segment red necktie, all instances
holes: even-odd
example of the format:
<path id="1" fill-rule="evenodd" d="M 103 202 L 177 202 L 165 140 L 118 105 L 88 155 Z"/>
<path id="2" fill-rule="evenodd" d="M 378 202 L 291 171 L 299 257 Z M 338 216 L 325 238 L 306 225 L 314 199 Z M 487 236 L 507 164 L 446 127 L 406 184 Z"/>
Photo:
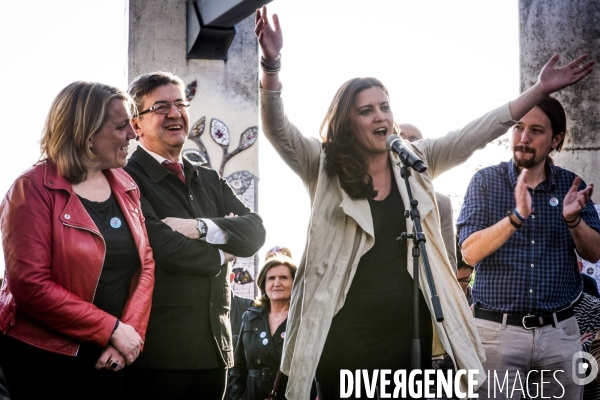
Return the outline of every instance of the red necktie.
<path id="1" fill-rule="evenodd" d="M 185 184 L 185 178 L 183 173 L 183 169 L 180 163 L 176 162 L 169 162 L 165 161 L 161 164 L 173 174 L 176 176 Z"/>

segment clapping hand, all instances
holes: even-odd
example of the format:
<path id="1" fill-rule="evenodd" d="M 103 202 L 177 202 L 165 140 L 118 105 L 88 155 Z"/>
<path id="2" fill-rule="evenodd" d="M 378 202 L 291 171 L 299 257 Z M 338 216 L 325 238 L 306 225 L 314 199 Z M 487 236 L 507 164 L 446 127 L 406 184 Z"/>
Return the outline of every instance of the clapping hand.
<path id="1" fill-rule="evenodd" d="M 568 221 L 574 220 L 585 207 L 585 206 L 589 201 L 593 192 L 594 184 L 590 183 L 585 190 L 578 191 L 581 181 L 581 177 L 576 177 L 571 187 L 563 199 L 563 218 Z"/>

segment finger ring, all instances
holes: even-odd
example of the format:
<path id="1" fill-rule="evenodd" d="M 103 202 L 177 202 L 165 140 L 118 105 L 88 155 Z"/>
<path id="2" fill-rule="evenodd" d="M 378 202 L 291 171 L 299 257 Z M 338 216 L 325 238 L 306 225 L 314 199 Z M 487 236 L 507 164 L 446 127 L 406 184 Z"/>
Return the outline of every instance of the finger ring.
<path id="1" fill-rule="evenodd" d="M 115 361 L 111 363 L 110 366 L 111 369 L 116 369 L 119 365 L 119 363 Z"/>
<path id="2" fill-rule="evenodd" d="M 580 70 L 583 70 L 583 66 L 580 65 L 578 66 Z"/>

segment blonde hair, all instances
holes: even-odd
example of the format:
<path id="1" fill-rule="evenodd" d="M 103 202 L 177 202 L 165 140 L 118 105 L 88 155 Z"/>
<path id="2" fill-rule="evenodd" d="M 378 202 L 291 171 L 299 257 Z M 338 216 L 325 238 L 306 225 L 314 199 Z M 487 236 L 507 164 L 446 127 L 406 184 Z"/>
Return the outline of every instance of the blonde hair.
<path id="1" fill-rule="evenodd" d="M 127 93 L 113 86 L 92 82 L 76 81 L 62 89 L 53 101 L 44 124 L 40 146 L 41 153 L 39 161 L 51 161 L 55 163 L 61 175 L 73 183 L 80 183 L 86 179 L 88 169 L 94 166 L 96 158 L 89 148 L 88 142 L 91 136 L 99 131 L 108 118 L 110 104 L 113 99 L 119 99 L 124 101 L 126 106 L 133 112 L 135 107 L 131 98 Z"/>

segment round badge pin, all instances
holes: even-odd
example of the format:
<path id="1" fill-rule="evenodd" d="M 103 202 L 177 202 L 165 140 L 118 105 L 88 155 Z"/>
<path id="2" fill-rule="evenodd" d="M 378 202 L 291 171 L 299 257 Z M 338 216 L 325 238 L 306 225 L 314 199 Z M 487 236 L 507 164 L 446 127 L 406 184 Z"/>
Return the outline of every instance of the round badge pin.
<path id="1" fill-rule="evenodd" d="M 554 207 L 556 207 L 559 203 L 558 199 L 556 197 L 552 197 L 549 201 L 549 204 Z"/>
<path id="2" fill-rule="evenodd" d="M 284 332 L 282 332 L 280 336 L 281 336 L 282 339 L 285 339 L 286 334 L 285 330 Z"/>
<path id="3" fill-rule="evenodd" d="M 117 217 L 113 217 L 110 221 L 110 223 L 111 227 L 116 228 L 114 229 L 120 228 L 122 224 L 121 220 Z"/>
<path id="4" fill-rule="evenodd" d="M 264 338 L 266 339 L 263 339 L 262 343 L 263 345 L 267 345 L 268 343 L 268 339 Z"/>
<path id="5" fill-rule="evenodd" d="M 265 333 L 264 331 L 260 333 L 260 338 L 265 338 L 266 336 L 266 331 Z"/>

